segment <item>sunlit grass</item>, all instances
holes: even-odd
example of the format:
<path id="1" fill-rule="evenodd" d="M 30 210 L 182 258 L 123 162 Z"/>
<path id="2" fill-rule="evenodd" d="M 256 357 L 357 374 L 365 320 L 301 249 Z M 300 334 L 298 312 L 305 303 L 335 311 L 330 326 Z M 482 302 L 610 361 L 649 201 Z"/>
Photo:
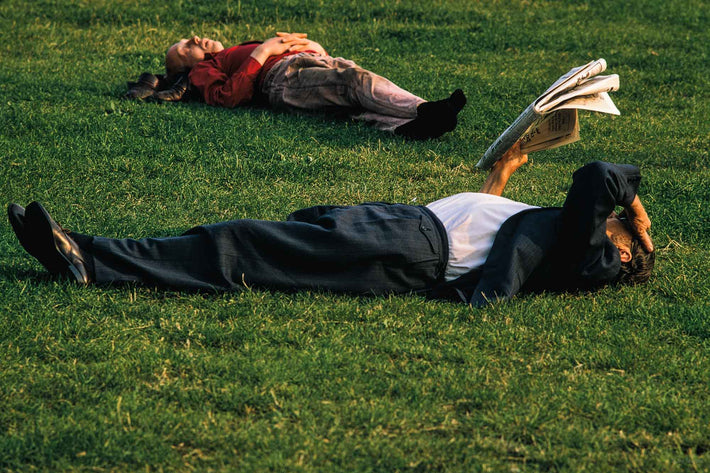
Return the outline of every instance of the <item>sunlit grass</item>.
<path id="1" fill-rule="evenodd" d="M 506 196 L 533 204 L 561 205 L 574 169 L 593 159 L 634 163 L 643 169 L 641 193 L 651 217 L 658 254 L 656 276 L 644 287 L 607 288 L 595 294 L 536 294 L 482 310 L 409 296 L 371 298 L 319 293 L 281 294 L 255 290 L 226 294 L 190 294 L 130 286 L 83 288 L 49 278 L 22 249 L 5 222 L 0 227 L 0 469 L 11 471 L 51 470 L 372 471 L 705 471 L 710 469 L 709 254 L 708 89 L 708 10 L 699 2 L 595 2 L 589 3 L 433 1 L 429 2 L 263 1 L 259 2 L 17 1 L 0 2 L 0 196 L 4 203 L 40 200 L 65 227 L 82 232 L 119 237 L 175 235 L 195 225 L 235 218 L 283 219 L 292 210 L 319 203 L 350 204 L 376 200 L 422 204 L 457 192 L 477 190 L 486 177 L 473 166 L 496 135 L 554 79 L 571 67 L 602 56 L 623 82 L 613 98 L 623 113 L 618 118 L 583 113 L 580 143 L 531 156 L 531 163 L 511 179 Z M 352 122 L 278 114 L 259 109 L 220 110 L 197 104 L 151 104 L 120 101 L 126 82 L 144 71 L 160 72 L 165 47 L 181 36 L 204 33 L 229 44 L 272 34 L 278 30 L 306 31 L 332 54 L 349 58 L 423 97 L 438 99 L 461 87 L 470 99 L 456 131 L 434 142 L 411 143 Z"/>

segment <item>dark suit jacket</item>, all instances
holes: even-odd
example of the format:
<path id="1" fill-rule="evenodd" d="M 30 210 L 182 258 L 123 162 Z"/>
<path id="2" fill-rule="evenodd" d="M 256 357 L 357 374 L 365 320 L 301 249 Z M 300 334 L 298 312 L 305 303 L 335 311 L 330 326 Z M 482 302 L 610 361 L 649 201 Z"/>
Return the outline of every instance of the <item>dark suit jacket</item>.
<path id="1" fill-rule="evenodd" d="M 636 195 L 641 177 L 638 167 L 596 161 L 576 171 L 564 205 L 560 208 L 543 208 L 527 210 L 514 215 L 504 222 L 496 236 L 490 253 L 483 267 L 466 274 L 453 281 L 439 285 L 430 292 L 431 297 L 456 297 L 475 306 L 482 306 L 500 299 L 510 298 L 521 290 L 557 290 L 590 289 L 613 281 L 620 271 L 620 253 L 606 235 L 606 218 L 617 205 L 628 206 Z"/>

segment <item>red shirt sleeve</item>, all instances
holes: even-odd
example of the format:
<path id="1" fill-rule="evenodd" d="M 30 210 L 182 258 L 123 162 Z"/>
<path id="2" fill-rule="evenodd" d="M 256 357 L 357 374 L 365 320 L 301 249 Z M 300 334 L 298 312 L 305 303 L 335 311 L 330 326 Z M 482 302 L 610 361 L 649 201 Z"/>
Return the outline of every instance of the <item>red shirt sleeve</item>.
<path id="1" fill-rule="evenodd" d="M 250 101 L 254 94 L 255 84 L 263 66 L 249 55 L 259 44 L 250 44 L 226 49 L 207 59 L 195 65 L 189 73 L 190 82 L 200 91 L 206 103 L 210 105 L 232 108 Z"/>

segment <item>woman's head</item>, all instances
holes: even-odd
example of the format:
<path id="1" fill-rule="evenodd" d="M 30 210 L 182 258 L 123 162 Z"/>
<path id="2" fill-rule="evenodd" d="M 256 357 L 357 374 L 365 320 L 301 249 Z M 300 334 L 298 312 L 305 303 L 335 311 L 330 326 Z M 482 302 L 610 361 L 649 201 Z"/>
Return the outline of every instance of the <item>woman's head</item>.
<path id="1" fill-rule="evenodd" d="M 172 76 L 191 69 L 197 63 L 205 59 L 205 55 L 209 53 L 213 54 L 222 51 L 224 48 L 221 42 L 212 40 L 207 38 L 201 38 L 196 35 L 189 39 L 183 39 L 172 45 L 166 53 L 165 64 L 167 75 Z"/>

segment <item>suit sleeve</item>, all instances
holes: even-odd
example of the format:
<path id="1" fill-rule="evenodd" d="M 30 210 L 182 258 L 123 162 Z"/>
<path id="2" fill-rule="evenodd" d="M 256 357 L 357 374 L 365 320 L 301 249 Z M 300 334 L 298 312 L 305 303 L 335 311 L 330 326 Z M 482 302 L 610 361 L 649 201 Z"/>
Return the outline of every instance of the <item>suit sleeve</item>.
<path id="1" fill-rule="evenodd" d="M 232 108 L 249 102 L 253 97 L 256 80 L 263 65 L 249 56 L 232 75 L 227 75 L 216 59 L 203 61 L 194 66 L 190 73 L 190 81 L 202 94 L 204 101 L 210 105 Z"/>
<path id="2" fill-rule="evenodd" d="M 569 191 L 560 216 L 560 250 L 564 251 L 572 264 L 574 273 L 580 277 L 582 285 L 594 285 L 607 282 L 615 277 L 620 267 L 619 252 L 606 235 L 606 219 L 617 205 L 626 207 L 631 203 L 636 195 L 641 178 L 639 169 L 635 166 L 615 164 L 597 161 L 589 164 L 576 171 L 573 176 L 573 183 Z"/>
<path id="3" fill-rule="evenodd" d="M 517 213 L 506 220 L 497 233 L 491 250 L 480 273 L 480 277 L 470 295 L 460 293 L 463 299 L 474 307 L 482 307 L 500 300 L 512 298 L 525 284 L 530 276 L 541 264 L 555 242 L 557 209 L 530 209 Z"/>

